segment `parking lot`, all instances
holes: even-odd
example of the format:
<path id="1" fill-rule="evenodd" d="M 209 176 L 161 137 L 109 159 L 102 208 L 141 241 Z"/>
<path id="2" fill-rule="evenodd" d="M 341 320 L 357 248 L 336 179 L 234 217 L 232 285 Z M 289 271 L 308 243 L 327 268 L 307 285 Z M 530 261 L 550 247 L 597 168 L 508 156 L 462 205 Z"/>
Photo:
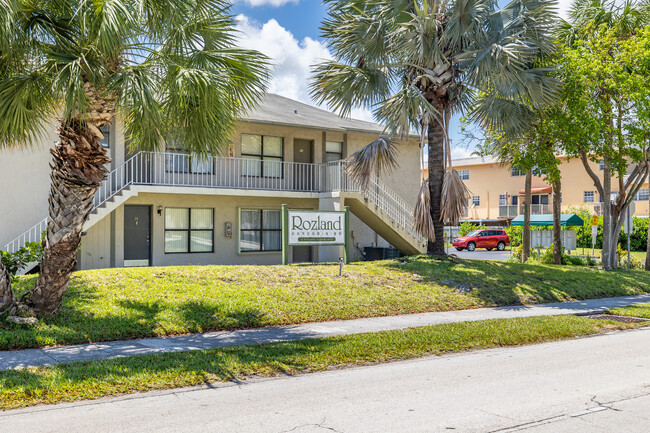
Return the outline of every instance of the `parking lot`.
<path id="1" fill-rule="evenodd" d="M 512 253 L 509 251 L 495 251 L 497 250 L 488 251 L 484 249 L 477 249 L 472 252 L 465 250 L 461 251 L 457 251 L 453 248 L 451 246 L 448 250 L 448 254 L 454 254 L 460 258 L 469 259 L 496 260 L 505 260 L 509 258 Z"/>

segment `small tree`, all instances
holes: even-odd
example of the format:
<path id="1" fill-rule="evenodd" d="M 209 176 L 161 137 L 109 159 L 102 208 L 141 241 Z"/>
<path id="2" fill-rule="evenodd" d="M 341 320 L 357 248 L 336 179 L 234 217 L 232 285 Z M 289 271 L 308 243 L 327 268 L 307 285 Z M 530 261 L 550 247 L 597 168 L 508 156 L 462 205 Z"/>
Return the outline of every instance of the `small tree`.
<path id="1" fill-rule="evenodd" d="M 124 120 L 126 138 L 133 150 L 161 150 L 169 140 L 179 144 L 192 153 L 203 155 L 219 153 L 223 143 L 227 143 L 239 118 L 262 98 L 267 75 L 268 59 L 257 52 L 237 48 L 229 2 L 225 0 L 123 0 L 105 1 L 68 0 L 35 2 L 0 0 L 0 148 L 27 147 L 36 143 L 47 124 L 57 119 L 59 140 L 52 150 L 49 216 L 41 271 L 33 289 L 21 299 L 21 306 L 38 316 L 56 313 L 64 297 L 80 243 L 82 227 L 93 207 L 93 197 L 107 174 L 105 166 L 110 161 L 105 148 L 99 143 L 101 126 L 112 122 L 118 111 Z M 0 311 L 16 302 L 12 296 L 2 295 L 11 291 L 0 268 Z"/>

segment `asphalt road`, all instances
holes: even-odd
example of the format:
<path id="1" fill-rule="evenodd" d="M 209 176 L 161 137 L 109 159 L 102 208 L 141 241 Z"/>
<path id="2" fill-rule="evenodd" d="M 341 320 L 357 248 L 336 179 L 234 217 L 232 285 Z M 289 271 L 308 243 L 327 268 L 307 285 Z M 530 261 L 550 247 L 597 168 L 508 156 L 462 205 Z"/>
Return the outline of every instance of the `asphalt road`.
<path id="1" fill-rule="evenodd" d="M 488 251 L 484 249 L 477 249 L 472 252 L 466 250 L 458 251 L 454 248 L 450 247 L 448 251 L 449 254 L 454 254 L 461 258 L 466 259 L 498 260 L 505 260 L 509 258 L 511 254 L 510 251 L 505 251 L 501 252 L 496 250 Z"/>
<path id="2" fill-rule="evenodd" d="M 295 433 L 436 432 L 474 432 L 521 431 L 534 433 L 559 432 L 566 433 L 589 432 L 646 433 L 650 424 L 650 344 L 650 328 L 561 342 L 514 348 L 504 348 L 288 377 L 252 380 L 241 383 L 145 394 L 80 403 L 38 407 L 0 413 L 0 432 L 145 432 L 291 432 Z"/>

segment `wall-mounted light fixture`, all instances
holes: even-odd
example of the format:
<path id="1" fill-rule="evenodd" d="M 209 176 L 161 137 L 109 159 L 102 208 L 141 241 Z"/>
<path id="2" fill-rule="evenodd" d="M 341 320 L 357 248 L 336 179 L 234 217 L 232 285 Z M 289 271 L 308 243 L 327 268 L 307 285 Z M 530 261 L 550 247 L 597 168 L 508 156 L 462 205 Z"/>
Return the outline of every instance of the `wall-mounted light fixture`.
<path id="1" fill-rule="evenodd" d="M 157 209 L 157 213 L 158 215 L 162 215 L 163 207 L 164 206 L 158 206 Z"/>

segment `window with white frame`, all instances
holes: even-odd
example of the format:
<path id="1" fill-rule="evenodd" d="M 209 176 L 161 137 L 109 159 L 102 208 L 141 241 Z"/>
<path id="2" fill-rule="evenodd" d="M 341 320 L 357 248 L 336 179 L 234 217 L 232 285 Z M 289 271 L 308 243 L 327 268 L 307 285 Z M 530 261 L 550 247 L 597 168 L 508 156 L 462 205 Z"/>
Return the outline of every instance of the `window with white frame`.
<path id="1" fill-rule="evenodd" d="M 599 169 L 602 171 L 604 171 L 604 159 L 600 159 L 599 164 Z"/>
<path id="2" fill-rule="evenodd" d="M 213 247 L 214 233 L 214 210 L 209 208 L 173 208 L 167 207 L 165 210 L 165 253 L 169 254 L 174 253 L 210 253 L 214 251 Z"/>
<path id="3" fill-rule="evenodd" d="M 480 205 L 480 196 L 473 196 L 472 199 L 472 203 L 475 207 Z"/>
<path id="4" fill-rule="evenodd" d="M 213 174 L 213 163 L 214 159 L 210 156 L 204 157 L 192 156 L 182 147 L 177 145 L 175 146 L 170 146 L 166 149 L 165 158 L 165 169 L 167 172 L 180 173 L 207 174 Z"/>
<path id="5" fill-rule="evenodd" d="M 343 159 L 343 142 L 326 141 L 325 147 L 326 145 L 325 162 L 331 162 L 338 161 Z"/>
<path id="6" fill-rule="evenodd" d="M 110 148 L 110 125 L 108 124 L 104 124 L 100 129 L 101 132 L 104 137 L 104 138 L 99 140 L 101 145 L 105 148 Z"/>
<path id="7" fill-rule="evenodd" d="M 647 189 L 640 189 L 637 193 L 635 197 L 635 200 L 638 201 L 645 201 L 649 200 L 650 196 L 650 190 L 646 188 Z"/>
<path id="8" fill-rule="evenodd" d="M 584 191 L 584 201 L 585 203 L 589 203 L 594 202 L 594 191 Z"/>
<path id="9" fill-rule="evenodd" d="M 503 205 L 502 206 L 507 204 L 507 196 L 505 195 L 500 195 L 499 198 L 499 205 Z"/>
<path id="10" fill-rule="evenodd" d="M 511 176 L 513 177 L 517 177 L 524 176 L 527 174 L 521 169 L 516 167 L 512 167 L 511 170 Z"/>
<path id="11" fill-rule="evenodd" d="M 282 170 L 283 154 L 283 137 L 266 136 L 247 134 L 242 134 L 242 176 L 268 177 L 279 178 L 283 176 Z"/>
<path id="12" fill-rule="evenodd" d="M 254 252 L 281 251 L 282 247 L 281 242 L 281 234 L 282 230 L 281 221 L 281 210 L 249 209 L 241 209 L 240 214 L 240 243 L 239 247 L 241 252 Z"/>
<path id="13" fill-rule="evenodd" d="M 467 169 L 463 170 L 459 170 L 458 173 L 460 177 L 461 180 L 469 180 L 469 170 Z"/>

